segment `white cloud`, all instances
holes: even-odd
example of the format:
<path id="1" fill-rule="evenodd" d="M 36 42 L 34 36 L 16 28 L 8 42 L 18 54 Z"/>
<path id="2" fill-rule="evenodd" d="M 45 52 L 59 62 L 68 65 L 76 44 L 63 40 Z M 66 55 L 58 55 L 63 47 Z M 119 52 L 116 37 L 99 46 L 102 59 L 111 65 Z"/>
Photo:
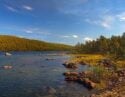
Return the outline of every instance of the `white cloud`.
<path id="1" fill-rule="evenodd" d="M 34 32 L 30 30 L 26 30 L 25 32 L 29 34 L 32 34 Z"/>
<path id="2" fill-rule="evenodd" d="M 67 38 L 71 37 L 69 36 L 65 35 L 67 36 L 63 36 L 61 37 Z"/>
<path id="3" fill-rule="evenodd" d="M 96 24 L 96 25 L 100 23 L 100 21 L 99 20 L 95 20 L 85 19 L 84 21 L 91 24 Z"/>
<path id="4" fill-rule="evenodd" d="M 114 20 L 114 17 L 110 16 L 105 16 L 107 17 L 104 17 L 103 21 L 101 23 L 102 26 L 108 29 L 112 27 L 111 26 Z"/>
<path id="5" fill-rule="evenodd" d="M 110 24 L 108 22 L 104 21 L 101 23 L 102 26 L 106 28 L 110 28 Z"/>
<path id="6" fill-rule="evenodd" d="M 14 8 L 10 6 L 6 6 L 8 10 L 13 11 L 11 12 L 16 12 L 18 11 Z"/>
<path id="7" fill-rule="evenodd" d="M 116 17 L 110 16 L 104 16 L 104 17 L 98 20 L 94 20 L 86 19 L 83 21 L 90 23 L 91 24 L 95 24 L 103 27 L 107 29 L 110 29 L 114 21 L 114 18 Z"/>
<path id="8" fill-rule="evenodd" d="M 60 37 L 67 38 L 76 38 L 74 39 L 78 38 L 78 35 L 74 35 L 76 34 L 72 35 L 68 35 L 62 36 Z"/>
<path id="9" fill-rule="evenodd" d="M 27 5 L 23 5 L 23 7 L 25 10 L 32 11 L 34 9 L 32 7 Z"/>
<path id="10" fill-rule="evenodd" d="M 84 40 L 85 41 L 92 41 L 93 39 L 89 37 L 85 37 Z"/>
<path id="11" fill-rule="evenodd" d="M 56 9 L 60 12 L 64 14 L 72 15 L 79 16 L 83 16 L 84 13 L 86 13 L 86 10 L 84 10 L 78 7 L 80 6 L 87 3 L 89 0 L 59 0 L 61 1 L 56 0 L 56 5 L 57 3 Z"/>
<path id="12" fill-rule="evenodd" d="M 73 38 L 78 38 L 78 35 L 72 35 Z"/>
<path id="13" fill-rule="evenodd" d="M 26 33 L 31 34 L 44 35 L 50 35 L 51 33 L 49 31 L 37 28 L 28 28 L 21 30 Z"/>
<path id="14" fill-rule="evenodd" d="M 120 21 L 125 21 L 125 12 L 122 13 L 116 16 L 118 17 Z"/>

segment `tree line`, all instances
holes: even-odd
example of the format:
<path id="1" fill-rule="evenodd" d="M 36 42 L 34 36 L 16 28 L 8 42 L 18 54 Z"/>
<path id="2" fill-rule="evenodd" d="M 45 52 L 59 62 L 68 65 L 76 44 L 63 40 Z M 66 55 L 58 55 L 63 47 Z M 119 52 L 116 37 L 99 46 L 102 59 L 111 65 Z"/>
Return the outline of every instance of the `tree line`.
<path id="1" fill-rule="evenodd" d="M 24 38 L 20 38 L 15 36 L 1 35 L 0 36 L 0 51 L 42 51 L 57 50 L 71 50 L 72 48 L 72 46 L 61 44 L 53 43 L 43 42 L 45 41 L 33 40 Z"/>
<path id="2" fill-rule="evenodd" d="M 97 39 L 92 41 L 87 41 L 84 43 L 78 43 L 75 47 L 75 52 L 79 53 L 92 54 L 109 54 L 113 55 L 117 58 L 121 58 L 125 57 L 125 33 L 122 34 L 124 35 L 118 36 L 112 36 L 111 38 L 107 38 L 103 36 L 101 36 Z"/>

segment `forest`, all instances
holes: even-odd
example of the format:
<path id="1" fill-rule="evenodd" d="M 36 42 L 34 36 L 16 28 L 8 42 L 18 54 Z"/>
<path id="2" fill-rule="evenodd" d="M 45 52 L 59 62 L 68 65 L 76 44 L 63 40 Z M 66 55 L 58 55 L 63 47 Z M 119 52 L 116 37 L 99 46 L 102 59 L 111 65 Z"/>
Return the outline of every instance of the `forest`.
<path id="1" fill-rule="evenodd" d="M 20 38 L 15 36 L 1 35 L 0 36 L 0 51 L 45 51 L 52 50 L 50 51 L 55 50 L 68 50 L 72 49 L 72 46 L 61 44 L 54 43 L 50 43 L 38 40 L 27 39 L 25 38 Z"/>
<path id="2" fill-rule="evenodd" d="M 77 53 L 92 54 L 103 54 L 103 55 L 107 54 L 112 55 L 116 58 L 125 58 L 125 33 L 124 33 L 120 36 L 112 36 L 111 38 L 107 38 L 103 36 L 101 36 L 97 39 L 92 41 L 87 41 L 84 43 L 78 43 L 75 47 L 75 52 Z"/>

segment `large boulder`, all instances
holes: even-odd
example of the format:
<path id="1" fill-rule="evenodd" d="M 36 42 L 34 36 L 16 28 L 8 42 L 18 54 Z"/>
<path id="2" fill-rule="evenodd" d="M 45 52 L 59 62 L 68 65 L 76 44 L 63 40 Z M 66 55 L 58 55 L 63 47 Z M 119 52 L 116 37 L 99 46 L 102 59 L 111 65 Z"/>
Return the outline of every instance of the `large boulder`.
<path id="1" fill-rule="evenodd" d="M 77 67 L 77 64 L 72 62 L 66 62 L 62 64 L 67 68 L 74 69 L 78 68 Z"/>
<path id="2" fill-rule="evenodd" d="M 83 65 L 87 65 L 84 61 L 80 61 L 79 64 Z"/>
<path id="3" fill-rule="evenodd" d="M 80 74 L 76 72 L 65 72 L 64 75 L 67 76 L 78 76 Z"/>
<path id="4" fill-rule="evenodd" d="M 64 75 L 66 76 L 65 79 L 67 81 L 77 81 L 78 79 L 79 73 L 75 72 L 65 72 Z"/>
<path id="5" fill-rule="evenodd" d="M 67 81 L 73 81 L 78 82 L 85 85 L 86 87 L 91 88 L 91 89 L 96 87 L 96 83 L 95 83 L 89 79 L 85 77 L 87 76 L 86 75 L 89 73 L 87 72 L 79 72 L 81 73 L 75 72 L 65 72 L 64 75 L 66 76 L 65 79 Z"/>
<path id="6" fill-rule="evenodd" d="M 90 97 L 97 97 L 96 94 L 91 94 Z"/>
<path id="7" fill-rule="evenodd" d="M 6 65 L 2 67 L 5 69 L 12 69 L 13 67 L 14 66 Z"/>
<path id="8" fill-rule="evenodd" d="M 68 76 L 64 79 L 67 81 L 78 81 L 78 77 L 76 76 Z"/>
<path id="9" fill-rule="evenodd" d="M 78 80 L 86 86 L 86 87 L 91 88 L 95 88 L 96 87 L 96 83 L 95 83 L 89 79 L 87 78 L 81 78 L 83 79 Z"/>
<path id="10" fill-rule="evenodd" d="M 5 56 L 11 56 L 12 54 L 7 52 L 6 51 Z"/>
<path id="11" fill-rule="evenodd" d="M 107 59 L 103 59 L 100 63 L 104 66 L 109 68 L 114 66 L 112 62 L 110 61 L 112 60 Z"/>
<path id="12" fill-rule="evenodd" d="M 122 70 L 117 71 L 118 76 L 121 77 L 125 77 L 125 70 L 124 69 Z"/>

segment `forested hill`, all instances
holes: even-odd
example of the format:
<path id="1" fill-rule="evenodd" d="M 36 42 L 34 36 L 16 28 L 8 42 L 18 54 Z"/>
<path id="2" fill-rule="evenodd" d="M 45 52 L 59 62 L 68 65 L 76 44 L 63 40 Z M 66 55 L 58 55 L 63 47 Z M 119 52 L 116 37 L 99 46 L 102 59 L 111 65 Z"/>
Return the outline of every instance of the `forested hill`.
<path id="1" fill-rule="evenodd" d="M 41 51 L 56 50 L 71 50 L 72 48 L 72 46 L 61 44 L 53 43 L 43 42 L 45 41 L 33 40 L 24 38 L 20 38 L 15 36 L 1 35 L 0 36 L 0 51 Z"/>

